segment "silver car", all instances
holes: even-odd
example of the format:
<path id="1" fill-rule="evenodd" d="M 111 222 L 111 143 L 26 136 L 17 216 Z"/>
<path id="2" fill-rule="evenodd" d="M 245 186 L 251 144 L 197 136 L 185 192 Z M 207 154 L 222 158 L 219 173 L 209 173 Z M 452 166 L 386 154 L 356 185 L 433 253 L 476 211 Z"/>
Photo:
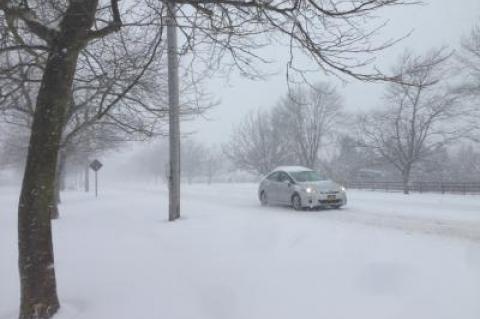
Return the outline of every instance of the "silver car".
<path id="1" fill-rule="evenodd" d="M 261 181 L 258 191 L 259 198 L 262 205 L 274 204 L 285 205 L 291 205 L 294 209 L 298 210 L 309 207 L 309 208 L 324 207 L 339 208 L 347 203 L 346 191 L 344 187 L 326 178 L 316 171 L 304 167 L 294 166 L 285 166 L 276 168 Z"/>

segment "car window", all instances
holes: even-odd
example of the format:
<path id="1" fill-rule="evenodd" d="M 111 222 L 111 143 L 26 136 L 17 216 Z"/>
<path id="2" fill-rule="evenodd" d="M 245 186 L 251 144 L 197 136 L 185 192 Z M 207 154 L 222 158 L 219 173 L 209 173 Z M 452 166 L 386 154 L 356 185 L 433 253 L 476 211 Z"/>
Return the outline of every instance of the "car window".
<path id="1" fill-rule="evenodd" d="M 267 180 L 272 181 L 278 181 L 279 176 L 279 172 L 275 172 L 271 174 L 267 177 Z"/>
<path id="2" fill-rule="evenodd" d="M 299 182 L 312 182 L 326 180 L 327 178 L 319 173 L 315 171 L 301 171 L 297 172 L 292 172 L 291 174 L 296 181 Z"/>
<path id="3" fill-rule="evenodd" d="M 291 178 L 284 172 L 280 172 L 279 177 L 279 182 L 283 182 L 287 181 L 291 182 Z"/>

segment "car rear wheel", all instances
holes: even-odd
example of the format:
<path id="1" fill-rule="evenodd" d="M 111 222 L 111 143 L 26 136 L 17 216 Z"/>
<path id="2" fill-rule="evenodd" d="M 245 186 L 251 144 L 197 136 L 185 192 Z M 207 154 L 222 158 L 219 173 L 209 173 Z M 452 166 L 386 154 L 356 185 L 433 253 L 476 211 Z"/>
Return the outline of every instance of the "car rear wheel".
<path id="1" fill-rule="evenodd" d="M 295 194 L 292 198 L 291 203 L 292 201 L 292 207 L 296 210 L 301 210 L 302 208 L 301 199 L 299 195 L 297 194 Z"/>
<path id="2" fill-rule="evenodd" d="M 268 199 L 267 195 L 265 191 L 263 191 L 260 196 L 260 201 L 262 206 L 267 206 L 268 204 Z"/>

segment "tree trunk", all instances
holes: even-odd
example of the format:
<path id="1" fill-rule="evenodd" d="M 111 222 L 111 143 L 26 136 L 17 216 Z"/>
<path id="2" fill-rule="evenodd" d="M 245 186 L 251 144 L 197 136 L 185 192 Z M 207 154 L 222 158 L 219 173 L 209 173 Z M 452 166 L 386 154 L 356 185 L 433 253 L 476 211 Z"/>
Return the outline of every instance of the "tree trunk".
<path id="1" fill-rule="evenodd" d="M 55 175 L 55 192 L 54 201 L 52 205 L 51 215 L 51 219 L 59 219 L 59 210 L 58 205 L 61 204 L 61 192 L 64 188 L 64 180 L 63 182 L 64 177 L 65 159 L 65 155 L 64 151 L 60 150 L 59 152 L 56 170 Z"/>
<path id="2" fill-rule="evenodd" d="M 406 170 L 402 172 L 402 176 L 403 192 L 405 194 L 409 194 L 410 190 L 409 186 L 410 170 Z"/>
<path id="3" fill-rule="evenodd" d="M 60 30 L 50 44 L 50 50 L 37 98 L 23 182 L 19 201 L 18 218 L 19 271 L 21 287 L 20 319 L 47 319 L 52 317 L 58 310 L 60 306 L 57 294 L 55 273 L 51 223 L 50 218 L 55 198 L 55 179 L 61 136 L 70 103 L 73 79 L 80 50 L 85 43 L 83 39 L 92 26 L 98 2 L 94 0 L 84 0 L 82 1 L 70 1 L 66 12 L 60 24 Z"/>
<path id="4" fill-rule="evenodd" d="M 316 169 L 316 156 L 312 154 L 310 154 L 306 157 L 308 157 L 307 163 L 307 167 L 314 170 Z"/>
<path id="5" fill-rule="evenodd" d="M 66 189 L 66 155 L 64 150 L 60 150 L 59 167 L 58 165 L 59 170 L 58 174 L 59 178 L 58 183 L 59 181 L 59 190 L 61 191 L 65 191 Z M 60 191 L 59 194 L 60 196 Z"/>
<path id="6" fill-rule="evenodd" d="M 55 207 L 55 181 L 59 147 L 65 115 L 69 104 L 71 85 L 78 55 L 72 56 L 65 56 L 58 52 L 53 52 L 50 56 L 43 75 L 42 84 L 37 99 L 35 114 L 33 122 L 24 178 L 20 197 L 18 214 L 19 240 L 19 267 L 21 283 L 21 298 L 20 319 L 40 318 L 49 318 L 59 309 L 54 268 L 54 259 L 50 218 Z"/>
<path id="7" fill-rule="evenodd" d="M 54 200 L 51 206 L 51 219 L 58 219 L 59 217 L 59 209 L 58 207 L 61 202 L 60 190 L 59 173 L 58 162 L 57 164 L 57 168 L 55 173 L 54 192 Z"/>

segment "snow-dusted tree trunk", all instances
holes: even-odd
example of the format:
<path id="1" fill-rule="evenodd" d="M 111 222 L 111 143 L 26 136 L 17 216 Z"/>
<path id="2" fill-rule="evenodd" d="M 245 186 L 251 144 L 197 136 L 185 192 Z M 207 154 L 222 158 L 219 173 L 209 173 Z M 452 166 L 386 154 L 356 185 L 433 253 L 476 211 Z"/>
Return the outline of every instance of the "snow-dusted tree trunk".
<path id="1" fill-rule="evenodd" d="M 52 209 L 54 208 L 56 171 L 62 134 L 71 102 L 71 95 L 74 77 L 80 52 L 89 41 L 106 35 L 119 29 L 120 25 L 117 2 L 112 0 L 112 8 L 115 18 L 113 23 L 98 31 L 91 31 L 97 10 L 98 0 L 85 0 L 81 1 L 69 1 L 61 15 L 58 28 L 53 29 L 42 23 L 28 6 L 15 7 L 16 2 L 0 1 L 0 8 L 8 18 L 22 20 L 28 28 L 29 32 L 44 41 L 48 57 L 44 65 L 42 78 L 36 101 L 24 176 L 18 207 L 18 232 L 20 289 L 20 319 L 49 319 L 56 313 L 60 306 L 57 294 L 54 261 L 51 222 Z M 14 24 L 9 24 L 10 28 L 14 28 Z M 17 30 L 11 29 L 12 34 Z"/>
<path id="2" fill-rule="evenodd" d="M 65 152 L 63 149 L 59 150 L 55 179 L 55 192 L 54 201 L 52 204 L 51 219 L 59 219 L 59 210 L 58 206 L 61 202 L 61 191 L 65 188 L 64 174 L 66 157 Z"/>
<path id="3" fill-rule="evenodd" d="M 409 182 L 410 184 L 411 167 L 406 167 L 401 171 L 402 179 L 403 193 L 407 195 L 410 193 L 410 187 Z"/>
<path id="4" fill-rule="evenodd" d="M 19 204 L 18 224 L 19 228 L 19 265 L 21 284 L 21 307 L 20 319 L 49 318 L 59 309 L 59 303 L 57 296 L 51 228 L 50 220 L 55 201 L 55 179 L 58 154 L 64 119 L 67 111 L 66 106 L 69 105 L 70 92 L 79 51 L 71 50 L 65 53 L 60 45 L 50 53 L 42 80 L 42 85 L 38 95 L 27 159 L 26 167 Z"/>

